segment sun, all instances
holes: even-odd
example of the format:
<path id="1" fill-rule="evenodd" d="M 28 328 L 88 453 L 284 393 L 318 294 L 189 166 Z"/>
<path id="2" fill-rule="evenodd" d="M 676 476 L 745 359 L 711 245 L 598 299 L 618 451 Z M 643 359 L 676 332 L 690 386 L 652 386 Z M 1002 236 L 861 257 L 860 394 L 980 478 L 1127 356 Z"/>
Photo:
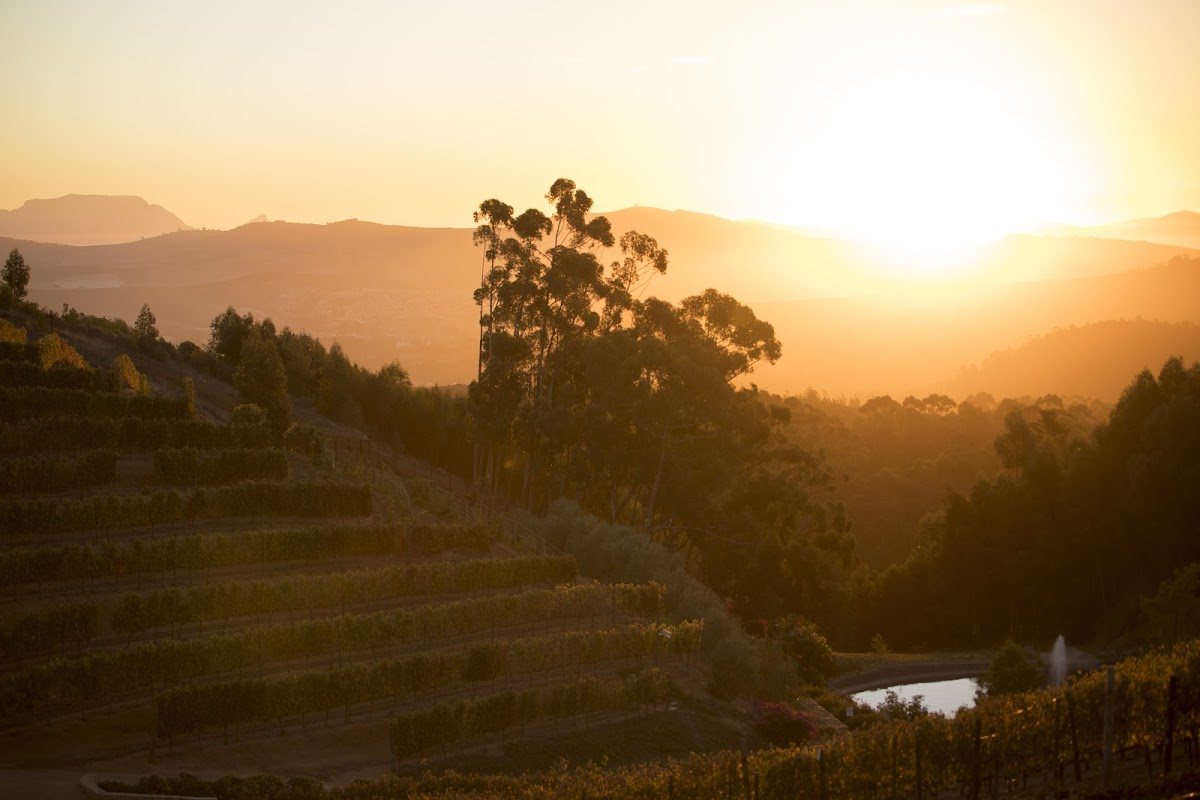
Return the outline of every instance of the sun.
<path id="1" fill-rule="evenodd" d="M 840 237 L 854 241 L 879 254 L 890 269 L 914 276 L 935 276 L 958 271 L 978 248 L 1007 234 L 1062 219 L 1072 183 L 1069 148 L 1060 140 L 1062 133 L 1009 86 L 947 68 L 903 70 L 854 82 L 841 92 L 807 146 L 814 155 L 807 158 L 806 184 L 819 194 L 825 225 Z"/>

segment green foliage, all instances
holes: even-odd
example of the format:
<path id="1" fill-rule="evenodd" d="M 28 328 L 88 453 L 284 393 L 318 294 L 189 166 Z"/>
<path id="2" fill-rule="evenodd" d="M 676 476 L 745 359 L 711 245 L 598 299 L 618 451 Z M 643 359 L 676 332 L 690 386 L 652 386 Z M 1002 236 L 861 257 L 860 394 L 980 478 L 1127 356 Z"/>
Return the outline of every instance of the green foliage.
<path id="1" fill-rule="evenodd" d="M 141 451 L 169 448 L 189 447 L 201 449 L 262 448 L 277 446 L 280 442 L 277 432 L 269 426 L 243 425 L 219 425 L 192 419 L 174 419 L 126 417 L 122 419 L 70 416 L 60 416 L 46 419 L 28 419 L 7 422 L 0 420 L 0 452 L 24 452 L 50 450 L 113 449 Z"/>
<path id="2" fill-rule="evenodd" d="M 234 382 L 243 398 L 262 407 L 272 420 L 286 420 L 292 411 L 285 369 L 274 340 L 262 337 L 254 330 L 241 342 L 237 369 L 234 374 Z"/>
<path id="3" fill-rule="evenodd" d="M 190 419 L 195 419 L 198 415 L 198 411 L 196 393 L 194 382 L 190 376 L 185 376 L 182 381 L 184 402 L 186 411 L 186 416 Z"/>
<path id="4" fill-rule="evenodd" d="M 15 300 L 22 301 L 27 295 L 27 288 L 30 277 L 30 269 L 19 250 L 14 248 L 7 257 L 3 270 L 3 282 Z"/>
<path id="5" fill-rule="evenodd" d="M 24 362 L 36 365 L 40 363 L 40 352 L 36 343 L 9 341 L 0 341 L 0 361 L 11 362 Z"/>
<path id="6" fill-rule="evenodd" d="M 286 455 L 282 450 L 260 449 L 198 450 L 194 448 L 162 449 L 154 452 L 153 461 L 156 475 L 167 483 L 187 485 L 209 485 L 230 483 L 245 480 L 285 480 L 288 475 L 288 463 Z"/>
<path id="7" fill-rule="evenodd" d="M 15 387 L 34 387 L 76 389 L 98 392 L 112 391 L 116 388 L 112 375 L 91 368 L 55 367 L 47 370 L 35 362 L 0 360 L 0 386 Z"/>
<path id="8" fill-rule="evenodd" d="M 143 304 L 133 326 L 133 336 L 142 345 L 156 342 L 160 335 L 156 325 L 157 320 L 148 304 Z"/>
<path id="9" fill-rule="evenodd" d="M 783 351 L 772 327 L 735 299 L 712 288 L 674 304 L 642 295 L 650 278 L 667 269 L 667 253 L 651 238 L 632 231 L 616 240 L 605 217 L 589 217 L 592 200 L 570 180 L 559 179 L 548 192 L 549 215 L 533 208 L 516 215 L 511 206 L 493 199 L 479 205 L 475 238 L 486 260 L 483 281 L 473 297 L 480 308 L 480 376 L 468 389 L 468 407 L 480 450 L 473 462 L 472 479 L 486 491 L 503 494 L 507 485 L 527 509 L 542 510 L 557 497 L 570 496 L 584 508 L 613 522 L 636 526 L 689 555 L 702 579 L 746 618 L 766 619 L 799 612 L 832 630 L 844 623 L 847 576 L 856 563 L 848 521 L 829 495 L 830 475 L 821 457 L 784 440 L 780 431 L 787 417 L 768 407 L 756 391 L 736 389 L 735 382 L 761 363 L 774 363 Z M 609 248 L 620 249 L 616 261 L 604 263 Z"/>
<path id="10" fill-rule="evenodd" d="M 889 720 L 910 721 L 919 719 L 929 714 L 922 695 L 917 695 L 906 701 L 900 698 L 895 691 L 890 690 L 885 693 L 885 698 L 878 708 L 874 710 L 874 715 L 878 718 Z"/>
<path id="11" fill-rule="evenodd" d="M 77 499 L 0 499 L 0 527 L 11 534 L 42 535 L 81 530 L 141 526 L 199 518 L 270 515 L 287 516 L 347 517 L 371 514 L 370 492 L 366 486 L 342 483 L 293 482 L 289 483 L 248 482 L 193 491 L 160 491 L 139 495 L 100 495 Z"/>
<path id="12" fill-rule="evenodd" d="M 289 451 L 303 454 L 315 459 L 321 458 L 325 451 L 325 440 L 322 434 L 313 426 L 294 423 L 284 433 L 284 445 Z"/>
<path id="13" fill-rule="evenodd" d="M 147 377 L 139 372 L 133 362 L 128 355 L 123 353 L 116 356 L 112 362 L 111 371 L 118 391 L 129 392 L 140 395 L 150 395 L 150 387 Z"/>
<path id="14" fill-rule="evenodd" d="M 979 677 L 980 692 L 989 695 L 998 695 L 1025 692 L 1042 687 L 1046 682 L 1046 676 L 1039 660 L 1013 641 L 1008 640 L 993 659 L 986 672 Z"/>
<path id="15" fill-rule="evenodd" d="M 15 325 L 7 319 L 0 318 L 0 343 L 7 343 L 24 344 L 26 341 L 26 332 L 24 328 Z"/>
<path id="16" fill-rule="evenodd" d="M 160 690 L 199 678 L 269 661 L 281 661 L 422 642 L 429 643 L 506 626 L 595 617 L 611 613 L 640 613 L 661 598 L 662 588 L 654 586 L 575 584 L 406 609 L 249 627 L 237 632 L 193 639 L 164 639 L 136 644 L 121 650 L 92 651 L 75 658 L 58 660 L 0 675 L 0 718 L 97 706 L 153 688 Z"/>
<path id="17" fill-rule="evenodd" d="M 223 681 L 172 690 L 155 699 L 156 734 L 163 738 L 229 724 L 231 710 L 239 723 L 266 721 L 384 698 L 396 701 L 432 689 L 497 679 L 514 680 L 555 669 L 572 670 L 618 659 L 625 661 L 642 658 L 686 655 L 699 639 L 691 625 L 674 626 L 636 625 L 597 631 L 573 631 L 561 634 L 511 639 L 448 653 L 420 654 L 398 659 L 383 659 L 346 668 L 313 670 L 247 681 Z M 480 670 L 477 665 L 486 662 L 490 669 Z"/>
<path id="18" fill-rule="evenodd" d="M 1136 377 L 1104 423 L 1089 437 L 1078 427 L 1076 418 L 1050 405 L 1008 414 L 997 445 L 1010 469 L 992 479 L 978 482 L 968 494 L 950 493 L 939 512 L 928 520 L 923 537 L 906 563 L 887 570 L 861 594 L 863 623 L 901 646 L 969 646 L 1013 636 L 1050 638 L 1062 632 L 1068 640 L 1083 640 L 1138 619 L 1140 598 L 1152 594 L 1179 566 L 1200 561 L 1200 492 L 1200 364 L 1186 368 L 1180 359 L 1167 360 L 1157 377 L 1146 371 Z"/>
<path id="19" fill-rule="evenodd" d="M 80 353 L 64 339 L 56 333 L 51 332 L 36 342 L 38 350 L 38 359 L 41 366 L 46 369 L 57 367 L 68 367 L 80 369 L 85 369 L 90 366 Z"/>
<path id="20" fill-rule="evenodd" d="M 1145 630 L 1146 638 L 1152 641 L 1171 644 L 1200 635 L 1200 561 L 1180 568 L 1161 583 L 1155 595 L 1141 600 L 1141 611 L 1148 624 Z"/>
<path id="21" fill-rule="evenodd" d="M 814 623 L 801 620 L 789 620 L 776 635 L 788 657 L 792 662 L 801 678 L 810 683 L 820 683 L 833 674 L 835 666 L 833 652 L 827 640 Z"/>
<path id="22" fill-rule="evenodd" d="M 81 649 L 89 644 L 99 632 L 99 614 L 96 604 L 74 604 L 52 605 L 0 625 L 0 659 L 7 660 L 17 659 L 40 653 L 64 653 Z"/>
<path id="23" fill-rule="evenodd" d="M 890 652 L 889 646 L 882 634 L 876 633 L 871 637 L 870 644 L 871 652 L 878 654 L 886 654 Z"/>
<path id="24" fill-rule="evenodd" d="M 65 457 L 54 455 L 38 455 L 0 460 L 0 491 L 32 493 L 76 489 L 115 481 L 117 454 L 110 450 L 86 451 L 75 457 Z"/>
<path id="25" fill-rule="evenodd" d="M 1042 410 L 1057 408 L 1056 412 L 1083 436 L 1094 426 L 1099 415 L 1108 413 L 1098 405 L 1064 404 L 1057 398 L 1041 398 L 1035 401 L 996 400 L 984 394 L 968 397 L 951 410 L 946 398 L 934 395 L 918 401 L 911 397 L 900 403 L 887 396 L 873 398 L 861 404 L 857 399 L 832 398 L 811 390 L 799 396 L 761 395 L 765 401 L 787 413 L 788 420 L 783 428 L 787 438 L 810 452 L 823 452 L 830 468 L 838 477 L 837 494 L 852 521 L 856 555 L 877 570 L 904 560 L 914 545 L 923 517 L 942 503 L 947 489 L 966 494 L 979 479 L 992 476 L 1002 465 L 993 443 L 1004 430 L 1004 418 L 1014 410 L 1035 423 Z M 865 645 L 868 628 L 854 646 Z"/>
<path id="26" fill-rule="evenodd" d="M 795 672 L 773 651 L 758 647 L 744 633 L 740 624 L 729 612 L 724 602 L 711 590 L 690 574 L 681 556 L 630 527 L 607 524 L 585 513 L 568 501 L 559 501 L 551 506 L 540 532 L 553 546 L 574 556 L 585 574 L 612 581 L 656 581 L 665 586 L 665 609 L 672 619 L 701 619 L 704 623 L 703 651 L 712 665 L 712 692 L 718 696 L 730 697 L 742 694 L 779 692 Z"/>
<path id="27" fill-rule="evenodd" d="M 315 527 L 252 531 L 238 534 L 212 533 L 94 543 L 74 543 L 57 546 L 0 549 L 0 584 L 10 585 L 51 580 L 84 581 L 157 572 L 191 571 L 242 565 L 263 565 L 284 561 L 313 561 L 342 557 L 367 556 L 416 556 L 437 554 L 448 551 L 472 554 L 485 554 L 498 536 L 495 531 L 477 526 L 448 525 L 422 526 L 326 525 Z"/>
<path id="28" fill-rule="evenodd" d="M 759 703 L 756 708 L 755 721 L 755 729 L 764 739 L 776 745 L 803 744 L 816 735 L 816 728 L 807 714 L 792 703 L 781 702 L 779 703 Z"/>
<path id="29" fill-rule="evenodd" d="M 214 318 L 210 324 L 211 334 L 207 350 L 235 364 L 240 362 L 243 341 L 254 327 L 254 318 L 250 313 L 240 317 L 231 305 L 226 311 Z"/>
<path id="30" fill-rule="evenodd" d="M 253 426 L 264 425 L 268 422 L 267 414 L 262 407 L 253 403 L 235 405 L 231 412 L 230 425 L 249 425 Z"/>
<path id="31" fill-rule="evenodd" d="M 575 579 L 574 560 L 567 557 L 530 556 L 503 559 L 392 566 L 311 576 L 295 576 L 247 581 L 212 581 L 199 586 L 130 593 L 101 601 L 89 601 L 30 611 L 0 630 L 0 657 L 17 658 L 46 651 L 55 645 L 52 639 L 8 637 L 7 630 L 48 630 L 46 619 L 56 619 L 68 611 L 98 619 L 106 630 L 129 637 L 168 625 L 173 636 L 185 625 L 249 615 L 301 610 L 340 609 L 399 598 L 525 587 L 536 584 L 569 582 Z"/>
<path id="32" fill-rule="evenodd" d="M 392 752 L 400 760 L 436 747 L 454 744 L 468 738 L 505 731 L 541 717 L 565 718 L 612 709 L 656 705 L 667 698 L 670 686 L 667 676 L 657 669 L 647 669 L 619 680 L 604 681 L 594 678 L 587 678 L 541 691 L 533 689 L 521 693 L 505 692 L 474 700 L 460 701 L 452 707 L 441 706 L 396 717 L 392 720 L 389 731 Z"/>
<path id="33" fill-rule="evenodd" d="M 144 419 L 182 419 L 188 410 L 181 399 L 149 396 L 91 392 L 83 390 L 36 387 L 0 387 L 0 420 L 73 416 L 119 418 L 132 417 Z"/>

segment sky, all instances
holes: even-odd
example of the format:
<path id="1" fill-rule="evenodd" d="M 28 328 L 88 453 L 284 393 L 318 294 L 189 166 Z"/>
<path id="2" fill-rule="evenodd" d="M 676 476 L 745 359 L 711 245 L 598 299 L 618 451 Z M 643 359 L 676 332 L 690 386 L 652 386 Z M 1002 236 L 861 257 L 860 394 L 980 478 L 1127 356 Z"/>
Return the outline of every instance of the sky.
<path id="1" fill-rule="evenodd" d="M 77 2 L 0 2 L 1 208 L 68 193 L 135 194 L 165 206 L 193 226 L 227 228 L 258 215 L 311 223 L 353 218 L 398 224 L 466 227 L 479 201 L 496 196 L 520 208 L 537 204 L 555 177 L 571 177 L 606 210 L 641 204 L 798 225 L 868 242 L 918 246 L 934 237 L 967 243 L 1056 222 L 1094 223 L 1200 207 L 1200 7 L 1196 0 L 956 3 L 893 0 L 822 2 L 464 2 Z"/>

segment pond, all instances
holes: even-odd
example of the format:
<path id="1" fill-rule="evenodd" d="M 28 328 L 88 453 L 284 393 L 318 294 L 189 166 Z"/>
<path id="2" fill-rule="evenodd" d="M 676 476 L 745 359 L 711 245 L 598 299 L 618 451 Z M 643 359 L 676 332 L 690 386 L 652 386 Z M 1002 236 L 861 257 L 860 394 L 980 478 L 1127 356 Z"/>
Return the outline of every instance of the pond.
<path id="1" fill-rule="evenodd" d="M 931 712 L 941 713 L 952 717 L 960 708 L 973 706 L 977 684 L 971 677 L 958 679 L 906 684 L 855 693 L 850 696 L 857 702 L 876 707 L 883 703 L 889 690 L 895 693 L 901 700 L 908 701 L 918 695 L 923 696 L 925 707 Z"/>

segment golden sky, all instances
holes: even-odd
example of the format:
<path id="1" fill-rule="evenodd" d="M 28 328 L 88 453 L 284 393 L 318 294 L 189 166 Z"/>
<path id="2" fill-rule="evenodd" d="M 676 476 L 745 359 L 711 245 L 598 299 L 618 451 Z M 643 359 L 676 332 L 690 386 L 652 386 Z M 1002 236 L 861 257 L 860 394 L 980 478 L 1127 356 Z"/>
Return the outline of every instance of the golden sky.
<path id="1" fill-rule="evenodd" d="M 0 6 L 1 208 L 68 193 L 135 194 L 165 206 L 194 226 L 232 227 L 256 215 L 317 223 L 351 217 L 391 223 L 466 226 L 478 201 L 495 195 L 521 206 L 535 203 L 555 177 L 571 176 L 607 209 L 642 204 L 809 226 L 872 242 L 917 245 L 937 233 L 954 245 L 1053 222 L 1098 222 L 1200 206 L 1200 2 L 1193 0 L 990 2 L 857 1 L 524 3 L 64 2 L 3 0 Z"/>

